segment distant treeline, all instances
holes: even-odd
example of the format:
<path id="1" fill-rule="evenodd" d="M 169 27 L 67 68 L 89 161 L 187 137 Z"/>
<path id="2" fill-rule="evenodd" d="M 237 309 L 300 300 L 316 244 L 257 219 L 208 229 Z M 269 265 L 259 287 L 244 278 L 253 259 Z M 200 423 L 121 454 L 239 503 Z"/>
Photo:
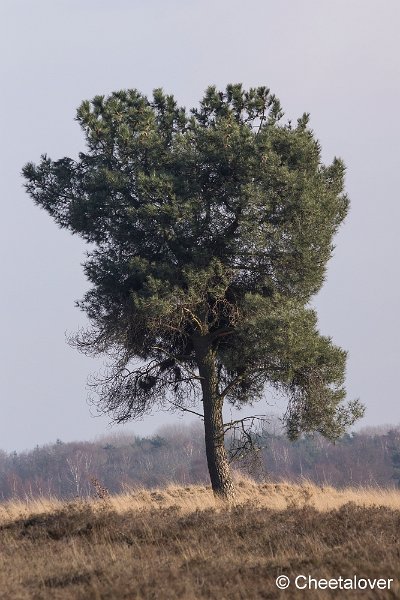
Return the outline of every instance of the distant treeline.
<path id="1" fill-rule="evenodd" d="M 112 493 L 117 493 L 131 487 L 148 487 L 163 486 L 172 482 L 183 484 L 208 483 L 208 474 L 205 456 L 202 426 L 170 426 L 160 429 L 157 435 L 150 437 L 142 437 L 126 434 L 118 434 L 90 442 L 56 443 L 36 448 L 28 452 L 10 453 L 0 452 L 0 495 L 2 499 L 33 497 L 39 495 L 63 498 L 83 497 L 96 494 L 96 487 L 92 482 L 94 478 Z M 334 445 L 319 436 L 306 436 L 294 443 L 288 441 L 284 434 L 265 429 L 257 440 L 262 448 L 259 452 L 237 460 L 233 463 L 235 468 L 247 471 L 257 479 L 264 478 L 275 481 L 284 480 L 297 481 L 306 478 L 322 485 L 328 484 L 338 487 L 352 485 L 398 486 L 400 482 L 400 427 L 381 427 L 347 435 Z"/>

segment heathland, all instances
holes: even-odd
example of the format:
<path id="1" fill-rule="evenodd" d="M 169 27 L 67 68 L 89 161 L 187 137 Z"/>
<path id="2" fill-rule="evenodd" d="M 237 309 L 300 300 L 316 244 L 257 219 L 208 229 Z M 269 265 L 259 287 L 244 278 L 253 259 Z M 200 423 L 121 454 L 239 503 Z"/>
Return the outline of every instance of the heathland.
<path id="1" fill-rule="evenodd" d="M 0 597 L 5 600 L 110 599 L 203 599 L 234 600 L 288 598 L 336 598 L 339 591 L 278 590 L 274 582 L 280 574 L 292 579 L 299 574 L 321 578 L 393 578 L 392 590 L 379 591 L 340 591 L 344 598 L 399 598 L 398 567 L 400 552 L 400 490 L 374 487 L 336 488 L 305 482 L 301 484 L 258 482 L 238 475 L 236 504 L 228 506 L 216 502 L 208 486 L 169 486 L 157 489 L 133 488 L 120 495 L 111 495 L 97 482 L 93 482 L 98 497 L 68 501 L 40 498 L 5 502 L 0 507 Z"/>

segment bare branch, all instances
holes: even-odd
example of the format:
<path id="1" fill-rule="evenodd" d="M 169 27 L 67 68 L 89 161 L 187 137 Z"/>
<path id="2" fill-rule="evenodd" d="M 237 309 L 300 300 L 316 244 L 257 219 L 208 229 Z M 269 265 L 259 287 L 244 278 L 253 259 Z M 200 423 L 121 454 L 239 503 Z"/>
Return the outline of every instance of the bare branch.
<path id="1" fill-rule="evenodd" d="M 204 415 L 188 408 L 178 404 L 170 400 L 169 399 L 170 404 L 171 404 L 175 407 L 185 412 L 188 412 L 197 416 L 204 420 Z"/>
<path id="2" fill-rule="evenodd" d="M 267 420 L 265 416 L 266 415 L 251 415 L 253 416 L 242 417 L 244 418 L 240 419 L 226 423 L 225 422 L 223 426 L 226 432 L 233 428 L 234 426 L 242 424 L 246 421 L 251 420 L 253 425 L 254 420 L 258 420 L 265 421 Z"/>

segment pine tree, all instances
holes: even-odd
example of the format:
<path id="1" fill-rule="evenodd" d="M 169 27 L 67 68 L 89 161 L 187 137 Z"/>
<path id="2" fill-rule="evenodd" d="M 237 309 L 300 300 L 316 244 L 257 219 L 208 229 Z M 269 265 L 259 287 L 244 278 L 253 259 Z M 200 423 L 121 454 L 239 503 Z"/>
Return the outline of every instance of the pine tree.
<path id="1" fill-rule="evenodd" d="M 92 286 L 78 305 L 88 316 L 91 328 L 77 335 L 75 342 L 82 352 L 110 356 L 110 367 L 98 387 L 98 407 L 119 423 L 142 416 L 155 406 L 193 410 L 200 403 L 204 421 L 207 458 L 213 492 L 229 500 L 235 495 L 223 439 L 229 425 L 223 423 L 223 402 L 240 407 L 261 398 L 267 384 L 285 393 L 289 401 L 284 421 L 291 440 L 306 432 L 318 431 L 330 439 L 338 438 L 364 411 L 358 400 L 344 404 L 345 352 L 317 331 L 317 314 L 308 305 L 323 283 L 327 262 L 333 251 L 332 241 L 350 206 L 344 190 L 344 164 L 337 158 L 329 166 L 322 164 L 320 146 L 309 126 L 307 113 L 294 126 L 284 122 L 279 100 L 264 86 L 246 91 L 238 83 L 221 92 L 209 86 L 198 108 L 188 111 L 179 107 L 173 97 L 156 88 L 150 100 L 136 90 L 121 91 L 82 102 L 76 117 L 86 136 L 86 151 L 76 161 L 66 157 L 54 162 L 44 154 L 39 165 L 28 163 L 23 169 L 28 194 L 62 226 L 91 244 L 83 270 Z"/>

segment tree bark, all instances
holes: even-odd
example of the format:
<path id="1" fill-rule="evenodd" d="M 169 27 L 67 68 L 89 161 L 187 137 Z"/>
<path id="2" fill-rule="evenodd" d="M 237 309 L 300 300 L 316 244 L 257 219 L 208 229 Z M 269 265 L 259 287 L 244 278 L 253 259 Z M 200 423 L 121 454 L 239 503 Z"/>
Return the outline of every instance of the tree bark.
<path id="1" fill-rule="evenodd" d="M 223 401 L 218 392 L 218 380 L 215 361 L 215 354 L 206 335 L 195 339 L 194 345 L 201 383 L 203 398 L 205 441 L 208 468 L 213 492 L 217 498 L 230 502 L 234 500 L 235 496 L 234 486 L 224 444 L 224 433 L 222 409 Z"/>

